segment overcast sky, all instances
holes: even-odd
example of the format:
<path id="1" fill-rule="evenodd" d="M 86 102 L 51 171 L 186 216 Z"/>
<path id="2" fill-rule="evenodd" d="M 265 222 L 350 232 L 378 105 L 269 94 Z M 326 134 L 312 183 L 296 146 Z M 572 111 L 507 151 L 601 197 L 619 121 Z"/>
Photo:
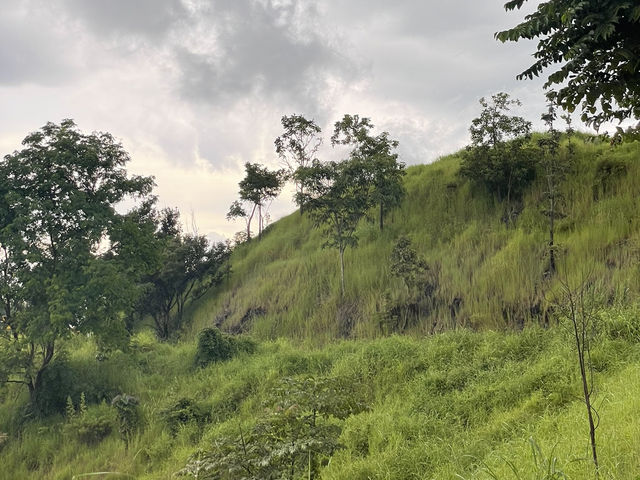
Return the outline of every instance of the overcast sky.
<path id="1" fill-rule="evenodd" d="M 280 132 L 280 117 L 297 112 L 317 121 L 328 135 L 332 124 L 346 113 L 370 117 L 379 132 L 385 130 L 400 142 L 399 155 L 407 165 L 430 162 L 469 143 L 468 125 L 479 112 L 478 98 L 504 90 L 524 102 L 520 113 L 537 124 L 545 103 L 540 81 L 516 81 L 514 76 L 530 64 L 534 43 L 501 44 L 493 39 L 494 32 L 517 24 L 525 12 L 504 12 L 502 0 L 129 0 L 3 0 L 0 15 L 0 153 L 4 155 L 20 147 L 21 139 L 47 122 L 73 118 L 83 132 L 108 131 L 118 138 L 132 157 L 130 172 L 155 176 L 161 206 L 177 206 L 190 227 L 193 216 L 199 232 L 214 238 L 230 237 L 244 225 L 226 222 L 225 215 L 236 196 L 245 161 L 258 162 L 274 167 L 278 165 L 272 142 Z M 295 209 L 286 195 L 271 207 L 274 219 Z M 335 156 L 328 147 L 319 156 Z M 529 10 L 538 2 L 530 0 Z"/>

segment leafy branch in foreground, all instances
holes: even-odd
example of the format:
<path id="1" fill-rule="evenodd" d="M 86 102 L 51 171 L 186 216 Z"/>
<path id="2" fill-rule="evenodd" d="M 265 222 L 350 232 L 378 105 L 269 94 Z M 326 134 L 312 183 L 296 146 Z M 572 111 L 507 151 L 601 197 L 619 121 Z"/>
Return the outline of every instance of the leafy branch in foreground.
<path id="1" fill-rule="evenodd" d="M 496 38 L 503 42 L 538 38 L 537 49 L 533 56 L 537 59 L 531 66 L 517 76 L 518 79 L 538 77 L 545 70 L 555 65 L 560 66 L 548 76 L 545 88 L 559 87 L 554 94 L 561 107 L 571 112 L 579 105 L 582 110 L 582 120 L 597 127 L 605 121 L 640 117 L 640 7 L 637 2 L 622 0 L 547 0 L 539 3 L 535 11 L 526 17 L 522 23 L 508 30 L 496 33 Z M 505 3 L 505 9 L 510 10 L 522 7 L 526 0 L 513 0 Z"/>
<path id="2" fill-rule="evenodd" d="M 340 447 L 338 440 L 341 430 L 340 423 L 349 416 L 365 410 L 367 405 L 361 400 L 358 385 L 333 378 L 317 378 L 310 377 L 302 379 L 288 378 L 272 391 L 264 404 L 264 415 L 257 423 L 246 431 L 239 425 L 237 434 L 218 438 L 211 450 L 197 452 L 178 474 L 201 479 L 233 479 L 258 480 L 306 478 L 317 478 L 321 465 Z"/>

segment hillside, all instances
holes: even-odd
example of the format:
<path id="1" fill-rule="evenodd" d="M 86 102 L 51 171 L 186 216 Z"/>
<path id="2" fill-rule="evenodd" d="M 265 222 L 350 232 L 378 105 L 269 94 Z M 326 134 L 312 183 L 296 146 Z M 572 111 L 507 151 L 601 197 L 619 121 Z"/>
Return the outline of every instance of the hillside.
<path id="1" fill-rule="evenodd" d="M 80 337 L 70 344 L 68 362 L 57 365 L 52 381 L 60 401 L 69 394 L 77 406 L 81 392 L 85 392 L 90 405 L 78 423 L 57 413 L 41 420 L 21 423 L 19 397 L 6 395 L 0 408 L 0 426 L 10 437 L 0 448 L 0 479 L 41 479 L 104 478 L 171 479 L 191 461 L 205 460 L 207 455 L 227 450 L 238 468 L 253 461 L 251 455 L 243 454 L 241 434 L 251 443 L 255 426 L 274 421 L 265 406 L 285 388 L 291 393 L 292 381 L 312 382 L 330 379 L 344 386 L 344 392 L 363 406 L 344 419 L 332 417 L 322 421 L 339 429 L 339 448 L 314 478 L 353 480 L 382 479 L 406 480 L 418 478 L 482 480 L 564 478 L 559 476 L 542 476 L 550 471 L 564 472 L 570 480 L 593 479 L 593 469 L 589 458 L 588 435 L 571 338 L 564 329 L 531 328 L 519 333 L 457 331 L 419 339 L 396 336 L 375 340 L 340 341 L 320 349 L 296 346 L 285 340 L 260 344 L 257 352 L 199 370 L 193 367 L 194 343 L 172 346 L 156 342 L 151 333 L 135 335 L 130 350 L 97 363 L 95 344 Z M 640 424 L 636 413 L 640 405 L 640 327 L 637 310 L 619 309 L 606 314 L 593 353 L 600 425 L 597 431 L 602 479 L 635 480 L 640 466 Z M 101 395 L 108 399 L 122 391 L 138 397 L 142 422 L 127 448 L 117 432 L 114 408 L 96 402 Z M 297 462 L 295 479 L 307 478 L 307 455 Z M 193 478 L 223 478 L 192 467 Z M 99 428 L 100 417 L 114 426 L 110 432 Z M 269 438 L 292 440 L 293 431 Z M 532 454 L 532 443 L 541 449 L 542 457 Z M 514 477 L 510 464 L 521 473 Z"/>
<path id="2" fill-rule="evenodd" d="M 262 238 L 237 247 L 232 258 L 233 273 L 227 284 L 193 309 L 193 332 L 213 324 L 232 332 L 249 332 L 261 340 L 284 336 L 321 343 L 338 338 L 372 338 L 391 333 L 428 334 L 460 327 L 481 328 L 520 328 L 525 324 L 549 322 L 546 312 L 557 291 L 557 280 L 548 281 L 548 219 L 544 214 L 545 177 L 540 172 L 534 185 L 526 191 L 516 220 L 508 225 L 503 221 L 505 205 L 481 189 L 473 187 L 458 177 L 460 158 L 459 152 L 428 165 L 408 167 L 405 181 L 407 195 L 402 207 L 390 213 L 384 231 L 380 232 L 375 221 L 362 221 L 358 230 L 359 246 L 346 252 L 346 297 L 341 299 L 337 250 L 320 248 L 325 240 L 321 231 L 313 228 L 308 219 L 297 212 L 271 225 Z M 637 141 L 613 148 L 610 143 L 585 135 L 572 140 L 575 151 L 572 167 L 562 187 L 561 219 L 556 220 L 556 242 L 560 265 L 558 278 L 574 283 L 588 276 L 598 281 L 600 293 L 611 303 L 637 297 L 639 285 L 637 262 L 640 251 L 640 223 L 637 192 L 640 188 L 640 145 Z M 389 258 L 395 241 L 404 234 L 410 238 L 417 253 L 425 258 L 436 281 L 428 311 L 406 323 L 387 313 L 406 299 L 407 293 L 403 281 L 391 275 Z"/>
<path id="3" fill-rule="evenodd" d="M 594 307 L 591 361 L 599 426 L 596 430 L 602 479 L 635 480 L 640 469 L 640 344 L 639 285 L 640 225 L 638 210 L 640 142 L 615 146 L 586 135 L 577 135 L 571 172 L 562 186 L 562 218 L 557 221 L 558 273 L 549 275 L 543 176 L 539 176 L 515 208 L 515 222 L 504 223 L 504 203 L 457 176 L 461 153 L 407 169 L 404 205 L 390 213 L 382 233 L 375 221 L 362 221 L 358 228 L 359 246 L 346 252 L 346 297 L 341 299 L 337 251 L 321 248 L 324 238 L 299 211 L 271 225 L 262 237 L 236 247 L 231 258 L 232 273 L 222 286 L 187 309 L 187 327 L 170 342 L 160 342 L 142 321 L 125 350 L 103 351 L 93 335 L 73 334 L 62 342 L 63 353 L 46 369 L 37 413 L 27 408 L 28 393 L 14 384 L 0 390 L 0 479 L 166 479 L 179 478 L 238 479 L 292 478 L 359 479 L 578 480 L 594 478 L 582 390 L 572 330 L 557 304 L 565 286 L 584 286 Z M 399 237 L 408 236 L 418 255 L 425 258 L 434 287 L 418 310 L 402 310 L 411 299 L 407 286 L 391 273 L 390 255 Z M 203 329 L 218 324 L 229 337 L 209 339 L 213 362 L 200 366 Z"/>

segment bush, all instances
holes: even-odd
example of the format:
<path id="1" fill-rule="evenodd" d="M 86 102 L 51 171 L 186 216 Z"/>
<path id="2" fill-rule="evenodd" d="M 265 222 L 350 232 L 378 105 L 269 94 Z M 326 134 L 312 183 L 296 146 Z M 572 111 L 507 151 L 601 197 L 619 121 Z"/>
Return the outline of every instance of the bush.
<path id="1" fill-rule="evenodd" d="M 65 433 L 74 437 L 80 441 L 88 445 L 94 445 L 100 442 L 112 432 L 114 424 L 113 414 L 106 404 L 102 404 L 97 408 L 89 410 L 83 414 L 77 414 L 70 418 L 65 428 Z"/>
<path id="2" fill-rule="evenodd" d="M 191 423 L 196 425 L 200 428 L 210 421 L 210 413 L 205 407 L 188 398 L 182 398 L 160 413 L 173 436 L 176 435 L 181 426 Z"/>
<path id="3" fill-rule="evenodd" d="M 140 426 L 141 422 L 141 417 L 138 405 L 139 401 L 136 397 L 126 394 L 120 394 L 113 398 L 111 405 L 116 408 L 120 435 L 125 442 L 126 447 L 128 448 L 134 434 Z"/>
<path id="4" fill-rule="evenodd" d="M 237 354 L 242 352 L 251 353 L 255 351 L 256 346 L 254 342 L 247 338 L 241 337 L 234 337 L 223 334 L 218 328 L 206 328 L 201 331 L 198 336 L 198 342 L 195 362 L 198 367 L 204 367 L 211 363 L 230 360 Z"/>

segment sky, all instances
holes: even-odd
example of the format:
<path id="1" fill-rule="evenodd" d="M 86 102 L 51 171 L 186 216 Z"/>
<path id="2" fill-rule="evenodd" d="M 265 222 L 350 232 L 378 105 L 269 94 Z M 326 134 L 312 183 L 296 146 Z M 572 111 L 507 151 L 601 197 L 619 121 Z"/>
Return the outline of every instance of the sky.
<path id="1" fill-rule="evenodd" d="M 46 124 L 72 117 L 83 132 L 107 131 L 119 140 L 132 158 L 128 168 L 131 173 L 154 176 L 161 207 L 179 207 L 186 230 L 208 235 L 213 241 L 228 238 L 245 227 L 240 221 L 230 222 L 224 218 L 237 193 L 245 162 L 257 162 L 274 169 L 280 165 L 272 142 L 281 132 L 280 117 L 296 113 L 315 120 L 323 129 L 325 140 L 318 157 L 335 159 L 346 153 L 330 149 L 329 138 L 333 123 L 347 113 L 370 117 L 377 133 L 386 131 L 399 142 L 399 159 L 408 165 L 432 162 L 469 144 L 468 126 L 480 111 L 478 100 L 503 90 L 524 103 L 518 113 L 542 128 L 539 118 L 544 109 L 543 80 L 519 81 L 514 77 L 531 64 L 535 42 L 499 43 L 493 33 L 517 25 L 538 2 L 530 0 L 523 11 L 505 12 L 501 0 L 117 0 L 1 0 L 0 19 L 0 155 L 19 149 L 22 138 Z M 290 186 L 270 208 L 272 220 L 294 210 Z"/>

